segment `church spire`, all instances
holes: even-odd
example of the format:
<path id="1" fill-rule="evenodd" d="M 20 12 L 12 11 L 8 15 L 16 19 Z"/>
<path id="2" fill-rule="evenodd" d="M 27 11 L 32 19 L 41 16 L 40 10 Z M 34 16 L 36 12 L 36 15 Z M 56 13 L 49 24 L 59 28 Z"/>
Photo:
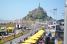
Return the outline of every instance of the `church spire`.
<path id="1" fill-rule="evenodd" d="M 39 9 L 40 7 L 40 1 L 39 3 Z"/>
<path id="2" fill-rule="evenodd" d="M 43 10 L 43 9 L 40 4 L 40 3 L 39 1 L 38 10 Z"/>

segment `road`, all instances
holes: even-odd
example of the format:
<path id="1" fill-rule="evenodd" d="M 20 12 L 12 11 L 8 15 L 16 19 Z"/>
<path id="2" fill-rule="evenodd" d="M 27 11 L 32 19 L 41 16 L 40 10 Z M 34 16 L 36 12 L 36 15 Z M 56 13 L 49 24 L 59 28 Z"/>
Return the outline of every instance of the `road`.
<path id="1" fill-rule="evenodd" d="M 40 30 L 38 28 L 40 27 L 36 25 L 35 24 L 33 28 L 33 25 L 32 28 L 29 33 L 28 33 L 24 35 L 14 39 L 5 43 L 6 44 L 18 44 L 18 41 L 19 43 L 22 39 L 23 42 L 25 38 L 29 37 L 29 36 L 34 34 L 37 30 Z"/>

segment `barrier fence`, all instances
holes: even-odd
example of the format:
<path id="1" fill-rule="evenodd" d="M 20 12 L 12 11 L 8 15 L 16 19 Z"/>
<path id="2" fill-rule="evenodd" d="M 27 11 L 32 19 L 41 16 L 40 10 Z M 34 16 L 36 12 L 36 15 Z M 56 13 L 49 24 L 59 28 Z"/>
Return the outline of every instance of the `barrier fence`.
<path id="1" fill-rule="evenodd" d="M 43 35 L 45 31 L 41 29 L 42 30 L 40 30 L 32 36 L 30 37 L 26 40 L 19 44 L 36 44 L 37 42 L 40 38 L 41 36 L 42 38 L 42 34 Z"/>

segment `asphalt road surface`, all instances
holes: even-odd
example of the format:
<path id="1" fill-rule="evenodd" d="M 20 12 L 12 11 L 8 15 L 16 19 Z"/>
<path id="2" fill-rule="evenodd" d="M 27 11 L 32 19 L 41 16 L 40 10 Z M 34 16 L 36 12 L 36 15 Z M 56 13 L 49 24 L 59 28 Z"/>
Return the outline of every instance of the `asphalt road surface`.
<path id="1" fill-rule="evenodd" d="M 18 42 L 23 41 L 25 40 L 23 39 L 29 37 L 29 36 L 34 34 L 37 30 L 40 30 L 38 28 L 40 27 L 36 25 L 34 25 L 30 31 L 30 32 L 24 35 L 14 39 L 3 44 L 18 44 Z"/>

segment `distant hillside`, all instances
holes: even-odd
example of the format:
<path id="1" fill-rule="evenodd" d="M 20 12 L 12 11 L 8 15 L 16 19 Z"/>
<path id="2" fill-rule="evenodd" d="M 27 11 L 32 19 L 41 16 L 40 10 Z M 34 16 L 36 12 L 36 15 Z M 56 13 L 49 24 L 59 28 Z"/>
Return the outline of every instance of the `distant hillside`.
<path id="1" fill-rule="evenodd" d="M 64 19 L 59 19 L 61 20 L 57 20 L 60 22 L 64 22 Z"/>
<path id="2" fill-rule="evenodd" d="M 59 19 L 61 20 L 57 20 L 57 24 L 58 23 L 64 22 L 64 19 Z"/>
<path id="3" fill-rule="evenodd" d="M 0 23 L 8 23 L 10 21 L 6 20 L 0 20 Z"/>
<path id="4" fill-rule="evenodd" d="M 47 16 L 47 12 L 46 11 L 45 12 L 43 8 L 39 6 L 40 7 L 36 8 L 28 13 L 28 15 L 23 18 L 23 20 L 27 20 L 38 21 L 36 20 L 40 21 L 44 21 L 54 19 L 51 17 Z"/>
<path id="5" fill-rule="evenodd" d="M 14 22 L 14 20 L 0 20 L 0 23 L 5 23 Z"/>

